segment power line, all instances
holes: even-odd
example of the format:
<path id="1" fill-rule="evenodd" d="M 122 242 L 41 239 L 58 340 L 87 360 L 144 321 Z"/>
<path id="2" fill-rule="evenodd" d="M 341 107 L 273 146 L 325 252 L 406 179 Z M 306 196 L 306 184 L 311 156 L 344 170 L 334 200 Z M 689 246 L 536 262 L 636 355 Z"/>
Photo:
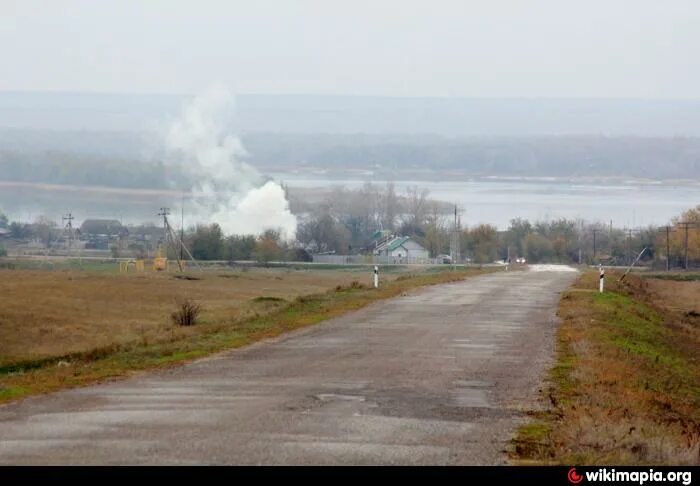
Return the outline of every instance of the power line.
<path id="1" fill-rule="evenodd" d="M 165 248 L 166 253 L 165 257 L 167 258 L 167 252 L 169 244 L 169 237 L 170 237 L 168 229 L 168 222 L 167 218 L 170 213 L 170 208 L 165 207 L 161 207 L 158 216 L 162 216 L 163 220 L 163 244 Z"/>
<path id="2" fill-rule="evenodd" d="M 460 238 L 459 231 L 460 223 L 458 217 L 458 211 L 456 203 L 454 209 L 454 217 L 453 230 L 451 234 L 450 243 L 450 257 L 451 257 L 453 266 L 457 264 L 457 262 L 461 260 L 460 250 Z"/>
<path id="3" fill-rule="evenodd" d="M 72 253 L 72 241 L 73 237 L 72 226 L 72 222 L 75 218 L 73 217 L 72 213 L 68 213 L 68 214 L 62 217 L 63 222 L 65 227 L 68 231 L 68 253 L 70 257 Z"/>
<path id="4" fill-rule="evenodd" d="M 670 233 L 676 230 L 669 225 L 660 228 L 658 231 L 666 234 L 666 271 L 670 271 Z"/>
<path id="5" fill-rule="evenodd" d="M 597 245 L 596 247 L 597 240 L 596 236 L 598 235 L 596 234 L 601 232 L 601 230 L 600 229 L 594 228 L 593 230 L 592 228 L 593 240 L 593 263 L 595 263 L 597 250 Z"/>
<path id="6" fill-rule="evenodd" d="M 684 229 L 685 233 L 684 244 L 684 269 L 687 270 L 688 268 L 688 233 L 690 228 L 694 228 L 697 224 L 694 222 L 679 222 L 677 225 Z"/>
<path id="7" fill-rule="evenodd" d="M 624 230 L 627 235 L 626 242 L 627 243 L 626 247 L 626 258 L 628 266 L 631 263 L 632 259 L 632 237 L 633 233 L 637 233 L 639 231 L 635 229 L 624 228 L 626 229 Z"/>
<path id="8" fill-rule="evenodd" d="M 170 208 L 160 208 L 158 215 L 163 217 L 164 233 L 164 242 L 166 254 L 165 257 L 167 260 L 167 251 L 169 246 L 175 251 L 176 257 L 178 248 L 175 243 L 179 243 L 179 248 L 184 251 L 201 272 L 201 268 L 188 249 L 184 244 L 184 242 L 178 238 L 176 234 L 170 225 L 168 219 L 170 212 Z M 177 260 L 180 271 L 183 271 L 182 260 Z"/>
<path id="9" fill-rule="evenodd" d="M 181 213 L 181 224 L 180 239 L 181 243 L 180 248 L 180 260 L 184 260 L 184 247 L 183 249 L 184 243 L 184 213 L 185 195 L 183 190 L 182 200 Z"/>
<path id="10" fill-rule="evenodd" d="M 172 247 L 172 241 L 174 241 L 170 233 L 168 220 L 167 218 L 170 213 L 170 208 L 165 207 L 161 207 L 158 216 L 162 216 L 163 220 L 163 246 L 165 250 L 165 258 L 168 259 L 168 249 Z M 177 249 L 175 248 L 174 250 L 177 258 Z M 180 260 L 178 260 L 178 265 L 181 266 Z"/>

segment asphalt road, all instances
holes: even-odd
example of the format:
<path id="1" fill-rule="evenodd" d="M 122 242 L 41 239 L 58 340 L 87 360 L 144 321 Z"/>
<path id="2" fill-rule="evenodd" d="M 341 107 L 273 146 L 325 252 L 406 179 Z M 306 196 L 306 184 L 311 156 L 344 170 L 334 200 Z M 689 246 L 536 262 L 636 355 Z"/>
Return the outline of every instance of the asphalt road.
<path id="1" fill-rule="evenodd" d="M 534 271 L 505 271 L 414 292 L 276 339 L 165 371 L 111 383 L 37 397 L 0 407 L 0 464 L 505 464 L 505 450 L 514 430 L 524 419 L 523 410 L 538 406 L 538 388 L 553 354 L 556 306 L 560 293 L 576 277 L 574 272 Z"/>

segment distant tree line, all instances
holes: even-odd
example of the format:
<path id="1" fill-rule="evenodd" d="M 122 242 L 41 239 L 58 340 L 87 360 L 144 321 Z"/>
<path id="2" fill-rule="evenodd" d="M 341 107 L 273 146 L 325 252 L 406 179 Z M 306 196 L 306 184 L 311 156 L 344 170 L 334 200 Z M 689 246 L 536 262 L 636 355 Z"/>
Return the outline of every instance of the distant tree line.
<path id="1" fill-rule="evenodd" d="M 644 248 L 647 248 L 639 261 L 648 264 L 653 263 L 661 268 L 668 257 L 673 268 L 683 267 L 685 248 L 684 232 L 677 223 L 681 221 L 696 221 L 696 229 L 689 231 L 688 252 L 689 265 L 697 266 L 700 262 L 700 205 L 670 222 L 670 252 L 667 256 L 665 233 L 658 227 L 654 226 L 632 229 L 612 227 L 604 224 L 563 218 L 550 221 L 531 222 L 523 219 L 513 219 L 505 231 L 499 231 L 491 225 L 481 225 L 460 230 L 461 254 L 479 263 L 523 257 L 532 263 L 570 263 L 627 265 L 631 263 Z M 442 228 L 441 240 L 449 242 L 449 228 Z M 447 253 L 450 243 L 443 243 L 440 250 Z"/>
<path id="2" fill-rule="evenodd" d="M 398 173 L 406 177 L 430 177 L 430 172 L 458 174 L 463 177 L 499 176 L 613 177 L 661 179 L 686 179 L 700 173 L 700 137 L 550 136 L 444 137 L 432 135 L 335 135 L 329 134 L 289 135 L 270 133 L 252 133 L 241 136 L 250 156 L 246 161 L 262 171 L 284 171 L 301 168 L 328 170 L 329 176 L 371 170 L 381 178 L 396 177 Z M 192 183 L 171 160 L 166 165 L 163 153 L 151 151 L 150 155 L 138 155 L 138 138 L 126 138 L 124 143 L 107 143 L 110 136 L 103 134 L 102 151 L 79 151 L 80 143 L 62 144 L 55 140 L 56 149 L 34 149 L 29 135 L 23 145 L 9 144 L 13 137 L 0 131 L 0 141 L 6 140 L 0 149 L 0 180 L 60 184 L 91 185 L 131 188 L 191 187 Z M 127 144 L 131 150 L 119 149 Z"/>
<path id="3" fill-rule="evenodd" d="M 299 225 L 296 241 L 283 241 L 278 232 L 270 230 L 259 236 L 247 235 L 224 235 L 218 225 L 199 225 L 186 233 L 185 241 L 195 258 L 203 260 L 254 260 L 265 262 L 277 260 L 308 261 L 314 253 L 358 254 L 372 251 L 372 235 L 380 228 L 386 228 L 400 235 L 410 236 L 429 250 L 431 258 L 450 253 L 450 238 L 454 229 L 453 216 L 438 211 L 430 204 L 425 191 L 409 191 L 408 204 L 397 211 L 394 218 L 384 219 L 388 195 L 391 202 L 393 188 L 366 187 L 357 193 L 365 196 L 377 190 L 384 195 L 375 199 L 360 197 L 353 200 L 360 206 L 320 206 L 315 214 L 308 214 Z M 663 269 L 667 257 L 665 233 L 659 227 L 651 226 L 630 231 L 597 223 L 562 218 L 550 221 L 531 222 L 523 219 L 512 219 L 507 230 L 500 230 L 493 225 L 483 224 L 458 229 L 462 257 L 475 263 L 487 263 L 522 257 L 531 263 L 570 263 L 626 265 L 633 261 L 642 249 L 647 248 L 640 261 L 645 264 L 655 264 Z M 700 206 L 692 209 L 670 222 L 670 258 L 672 267 L 679 268 L 684 265 L 685 233 L 677 223 L 681 221 L 694 222 L 697 226 L 689 231 L 688 258 L 691 266 L 700 265 Z M 372 209 L 381 209 L 376 214 Z"/>
<path id="4" fill-rule="evenodd" d="M 632 229 L 620 228 L 580 219 L 559 219 L 548 221 L 531 221 L 514 218 L 506 230 L 487 224 L 458 228 L 461 256 L 478 264 L 521 257 L 531 262 L 629 264 L 642 249 L 646 248 L 641 260 L 645 263 L 670 259 L 672 267 L 682 266 L 685 249 L 685 233 L 677 224 L 682 221 L 694 223 L 696 227 L 689 232 L 688 257 L 690 263 L 700 263 L 700 206 L 688 211 L 669 223 L 675 231 L 670 231 L 670 258 L 667 254 L 665 235 L 655 226 Z M 386 230 L 399 235 L 410 236 L 429 250 L 431 258 L 450 253 L 450 235 L 456 230 L 451 206 L 429 199 L 429 191 L 412 186 L 404 194 L 397 194 L 393 184 L 382 186 L 366 184 L 360 190 L 335 192 L 307 209 L 301 218 L 297 234 L 298 243 L 310 252 L 348 254 L 371 251 L 373 242 L 372 237 L 378 230 Z"/>
<path id="5" fill-rule="evenodd" d="M 264 263 L 280 260 L 295 261 L 310 261 L 314 253 L 358 254 L 372 251 L 377 232 L 383 231 L 413 238 L 427 249 L 432 257 L 450 253 L 450 237 L 455 231 L 454 218 L 447 205 L 429 199 L 428 192 L 415 186 L 398 195 L 392 183 L 381 186 L 367 184 L 357 191 L 341 191 L 316 204 L 300 217 L 296 240 L 288 242 L 273 228 L 260 235 L 225 235 L 218 224 L 199 224 L 187 230 L 184 235 L 185 244 L 195 258 L 201 260 L 254 260 Z M 532 263 L 582 263 L 629 264 L 643 248 L 647 248 L 640 261 L 664 267 L 667 259 L 674 269 L 685 265 L 686 233 L 680 223 L 689 222 L 687 253 L 690 266 L 700 266 L 700 204 L 669 222 L 668 252 L 665 231 L 660 227 L 650 226 L 633 230 L 580 220 L 566 219 L 533 222 L 522 219 L 513 219 L 505 231 L 488 224 L 457 228 L 461 256 L 476 264 L 523 257 Z M 0 211 L 0 226 L 6 238 L 17 240 L 37 240 L 48 246 L 61 237 L 63 230 L 54 221 L 41 217 L 32 223 L 12 222 Z"/>
<path id="6" fill-rule="evenodd" d="M 233 235 L 225 236 L 217 223 L 207 225 L 198 225 L 186 232 L 184 240 L 185 244 L 191 252 L 193 257 L 198 260 L 224 260 L 231 261 L 254 260 L 260 263 L 268 263 L 274 261 L 312 261 L 309 253 L 290 242 L 283 240 L 279 232 L 271 229 L 258 236 L 250 235 Z"/>
<path id="7" fill-rule="evenodd" d="M 106 156 L 79 156 L 65 152 L 20 153 L 0 150 L 0 181 L 73 185 L 150 189 L 163 189 L 171 187 L 175 184 L 179 187 L 190 187 L 181 169 L 156 161 L 143 162 Z"/>
<path id="8" fill-rule="evenodd" d="M 371 170 L 383 177 L 394 176 L 398 173 L 420 174 L 425 178 L 426 168 L 443 174 L 447 171 L 469 176 L 503 176 L 614 177 L 662 179 L 686 179 L 700 173 L 700 137 L 655 137 L 582 135 L 578 136 L 537 136 L 445 137 L 434 135 L 295 135 L 283 135 L 271 133 L 244 135 L 243 141 L 251 155 L 251 162 L 259 168 L 279 170 L 303 167 L 343 172 L 349 170 Z"/>

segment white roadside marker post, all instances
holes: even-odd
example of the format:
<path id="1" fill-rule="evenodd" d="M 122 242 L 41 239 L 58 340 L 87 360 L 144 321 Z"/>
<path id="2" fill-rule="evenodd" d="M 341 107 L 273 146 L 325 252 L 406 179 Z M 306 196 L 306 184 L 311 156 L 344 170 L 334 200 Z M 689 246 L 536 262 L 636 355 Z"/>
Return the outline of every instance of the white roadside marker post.
<path id="1" fill-rule="evenodd" d="M 604 291 L 604 281 L 605 271 L 601 264 L 599 264 L 599 293 L 603 293 Z"/>
<path id="2" fill-rule="evenodd" d="M 374 272 L 373 278 L 374 280 L 374 288 L 378 288 L 379 284 L 379 271 L 378 266 L 375 265 L 374 268 L 373 272 Z"/>

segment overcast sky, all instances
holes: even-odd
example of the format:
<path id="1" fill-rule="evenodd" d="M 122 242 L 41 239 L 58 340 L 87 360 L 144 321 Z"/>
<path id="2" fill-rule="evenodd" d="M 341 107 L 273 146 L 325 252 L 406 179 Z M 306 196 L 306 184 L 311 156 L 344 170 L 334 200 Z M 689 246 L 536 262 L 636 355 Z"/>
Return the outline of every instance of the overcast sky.
<path id="1" fill-rule="evenodd" d="M 247 0 L 243 1 L 175 0 L 0 0 L 0 90 L 195 93 L 214 83 L 224 83 L 239 93 L 366 94 L 378 95 L 496 97 L 615 97 L 700 99 L 700 3 L 696 0 L 580 0 L 502 1 L 320 0 Z"/>

